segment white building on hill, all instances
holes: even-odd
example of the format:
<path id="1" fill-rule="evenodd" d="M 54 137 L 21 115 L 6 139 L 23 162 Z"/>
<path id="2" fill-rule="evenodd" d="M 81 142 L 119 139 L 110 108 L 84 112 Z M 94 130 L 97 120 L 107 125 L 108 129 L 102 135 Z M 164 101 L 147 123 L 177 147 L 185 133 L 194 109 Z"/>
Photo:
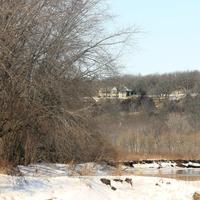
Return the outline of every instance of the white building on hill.
<path id="1" fill-rule="evenodd" d="M 128 88 L 124 86 L 120 88 L 115 87 L 111 88 L 101 88 L 99 91 L 98 97 L 101 98 L 114 98 L 125 99 L 130 97 L 134 95 L 134 92 L 130 89 L 128 89 Z"/>

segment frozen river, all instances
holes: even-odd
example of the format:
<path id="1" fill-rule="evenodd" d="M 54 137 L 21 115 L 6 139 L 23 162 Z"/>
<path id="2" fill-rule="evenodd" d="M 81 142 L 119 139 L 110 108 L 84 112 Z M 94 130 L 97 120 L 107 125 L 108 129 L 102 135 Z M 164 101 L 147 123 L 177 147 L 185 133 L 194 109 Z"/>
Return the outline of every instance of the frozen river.
<path id="1" fill-rule="evenodd" d="M 178 178 L 188 180 L 200 180 L 200 165 L 199 163 L 191 162 L 178 163 L 174 161 L 174 162 L 169 161 L 163 162 L 157 161 L 159 162 L 143 163 L 133 163 L 124 170 L 134 175 L 151 176 L 157 176 L 174 178 Z M 125 164 L 128 165 L 128 163 Z"/>

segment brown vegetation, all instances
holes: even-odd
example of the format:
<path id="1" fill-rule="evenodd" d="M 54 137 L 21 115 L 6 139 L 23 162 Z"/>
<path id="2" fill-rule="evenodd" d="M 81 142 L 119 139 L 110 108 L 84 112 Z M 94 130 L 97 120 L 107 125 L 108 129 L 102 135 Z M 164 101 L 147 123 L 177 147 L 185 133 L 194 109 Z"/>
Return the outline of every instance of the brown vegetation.
<path id="1" fill-rule="evenodd" d="M 113 110 L 102 115 L 98 116 L 99 124 L 100 128 L 106 136 L 110 136 L 110 140 L 116 148 L 118 152 L 118 160 L 130 160 L 153 159 L 199 159 L 200 143 L 200 130 L 198 127 L 200 120 L 199 113 L 200 107 L 198 107 L 198 96 L 190 100 L 186 98 L 179 102 L 173 102 L 177 107 L 181 107 L 181 109 L 171 110 L 170 104 L 164 103 L 165 107 L 157 109 L 151 106 L 146 110 L 141 103 L 137 112 L 122 110 L 116 112 Z"/>
<path id="2" fill-rule="evenodd" d="M 81 162 L 116 159 L 117 152 L 129 155 L 151 157 L 155 155 L 169 157 L 173 156 L 182 158 L 199 158 L 200 128 L 200 100 L 199 96 L 194 97 L 188 96 L 181 102 L 164 102 L 162 107 L 156 108 L 152 99 L 144 94 L 164 94 L 169 95 L 174 89 L 183 88 L 189 93 L 199 93 L 200 76 L 198 72 L 168 74 L 161 76 L 154 75 L 145 77 L 140 77 L 129 76 L 109 78 L 102 81 L 102 77 L 108 77 L 116 73 L 116 55 L 113 55 L 113 46 L 118 47 L 126 41 L 132 32 L 125 30 L 110 34 L 106 33 L 103 22 L 111 16 L 104 14 L 106 10 L 101 0 L 14 0 L 1 0 L 0 5 L 0 157 L 2 163 L 25 164 L 44 161 L 51 162 L 68 162 L 72 160 L 76 162 Z M 124 102 L 115 101 L 105 102 L 100 106 L 90 106 L 91 98 L 95 89 L 104 84 L 111 85 L 115 84 L 124 85 L 134 89 L 141 96 L 137 99 Z"/>
<path id="3" fill-rule="evenodd" d="M 77 110 L 83 107 L 84 103 L 84 97 L 91 97 L 92 81 L 97 77 L 111 74 L 115 71 L 114 58 L 111 53 L 110 48 L 114 45 L 119 45 L 125 42 L 130 33 L 129 31 L 122 31 L 112 34 L 105 33 L 102 23 L 109 17 L 103 14 L 105 10 L 103 5 L 100 0 L 87 0 L 83 1 L 75 0 L 32 0 L 28 1 L 24 0 L 2 0 L 0 3 L 0 145 L 0 155 L 2 160 L 17 164 L 28 164 L 34 162 L 44 161 L 55 162 L 66 162 L 72 160 L 79 161 L 88 161 L 98 159 L 105 156 L 108 147 L 107 142 L 95 128 L 95 121 L 90 117 L 75 114 Z"/>

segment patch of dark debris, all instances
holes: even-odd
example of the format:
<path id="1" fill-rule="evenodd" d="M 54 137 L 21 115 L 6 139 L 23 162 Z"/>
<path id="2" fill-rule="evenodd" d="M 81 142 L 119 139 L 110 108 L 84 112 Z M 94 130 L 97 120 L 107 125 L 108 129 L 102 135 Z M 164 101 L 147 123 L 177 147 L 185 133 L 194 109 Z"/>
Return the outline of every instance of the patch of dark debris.
<path id="1" fill-rule="evenodd" d="M 139 164 L 150 164 L 157 163 L 159 166 L 159 168 L 163 168 L 162 167 L 161 163 L 170 163 L 168 162 L 172 163 L 171 166 L 172 167 L 174 167 L 176 165 L 177 167 L 188 168 L 200 168 L 200 160 L 143 160 L 139 161 L 126 161 L 119 163 L 122 164 L 128 167 L 133 167 L 134 169 L 134 165 Z M 199 164 L 199 166 L 193 164 L 191 163 Z"/>
<path id="2" fill-rule="evenodd" d="M 133 184 L 132 178 L 125 178 L 124 180 L 119 178 L 112 179 L 112 180 L 105 178 L 101 178 L 100 181 L 104 184 L 110 187 L 113 191 L 117 190 L 117 188 L 112 185 L 112 181 L 117 182 L 119 182 L 123 184 L 125 182 L 131 185 L 132 188 Z"/>

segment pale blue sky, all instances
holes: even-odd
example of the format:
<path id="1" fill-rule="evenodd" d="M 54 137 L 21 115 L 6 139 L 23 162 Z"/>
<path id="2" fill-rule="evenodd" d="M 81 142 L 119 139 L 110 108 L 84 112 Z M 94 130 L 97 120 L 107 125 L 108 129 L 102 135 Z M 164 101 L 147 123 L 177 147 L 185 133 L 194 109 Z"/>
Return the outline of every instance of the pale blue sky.
<path id="1" fill-rule="evenodd" d="M 200 0 L 108 0 L 112 14 L 117 15 L 115 21 L 117 25 L 123 27 L 135 25 L 140 27 L 142 31 L 136 38 L 137 44 L 131 48 L 130 52 L 125 54 L 121 61 L 121 62 L 126 68 L 122 72 L 127 73 L 142 74 L 172 72 L 175 71 L 196 70 L 194 69 L 200 70 Z"/>

